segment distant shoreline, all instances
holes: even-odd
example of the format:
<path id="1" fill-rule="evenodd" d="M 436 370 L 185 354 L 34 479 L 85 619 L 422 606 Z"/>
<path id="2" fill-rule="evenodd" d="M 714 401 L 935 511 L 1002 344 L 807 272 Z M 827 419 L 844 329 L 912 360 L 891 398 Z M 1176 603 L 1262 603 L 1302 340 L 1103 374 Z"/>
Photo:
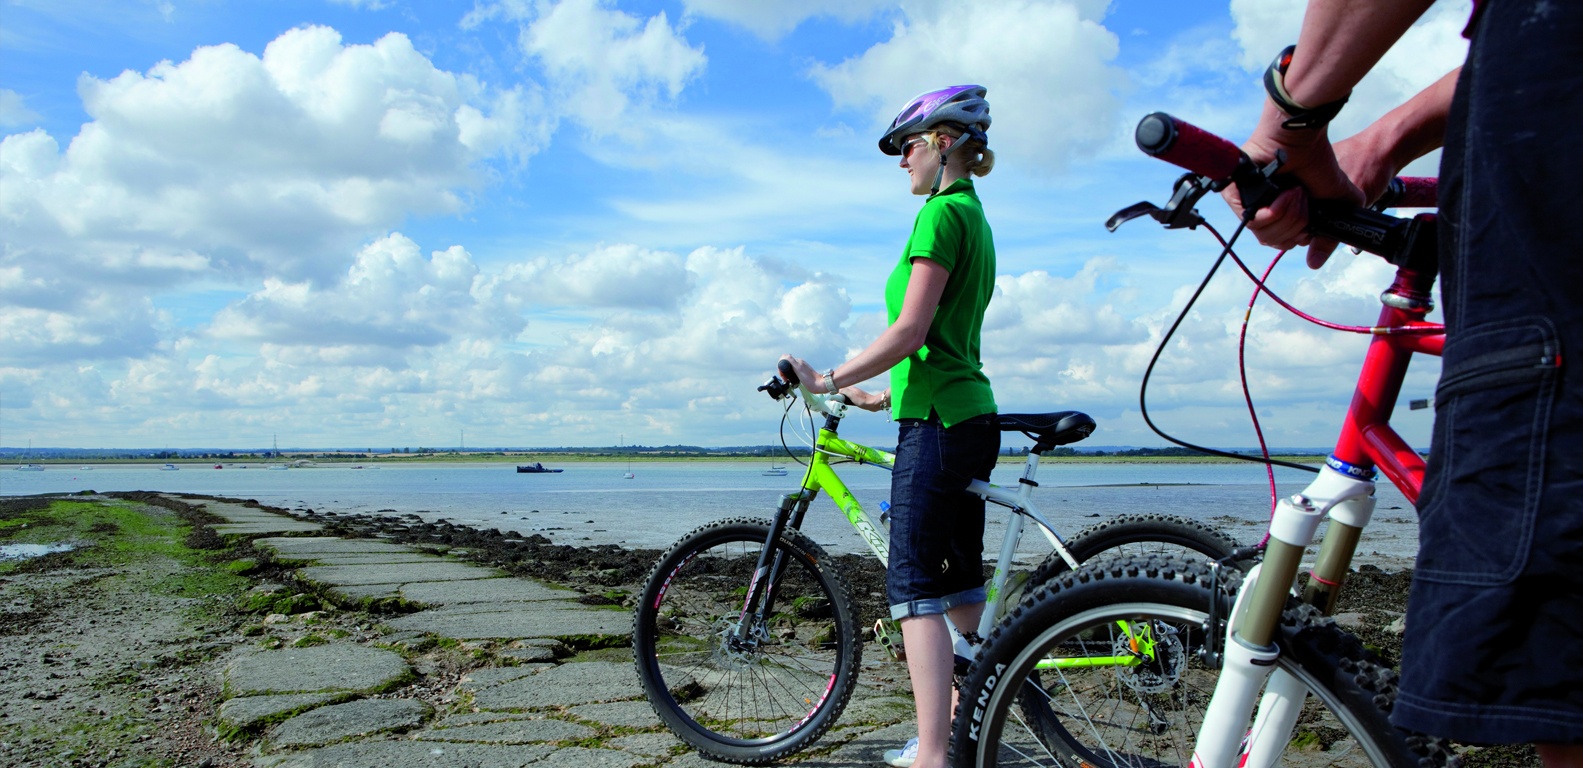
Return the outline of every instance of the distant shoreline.
<path id="1" fill-rule="evenodd" d="M 87 466 L 137 465 L 160 466 L 168 463 L 181 467 L 213 467 L 216 463 L 228 468 L 246 465 L 250 468 L 302 461 L 312 462 L 315 466 L 298 468 L 343 468 L 360 465 L 449 464 L 494 464 L 507 465 L 540 463 L 548 467 L 565 464 L 630 462 L 644 464 L 705 462 L 772 463 L 786 465 L 789 470 L 797 466 L 796 460 L 788 456 L 711 455 L 635 453 L 631 454 L 597 453 L 455 453 L 408 455 L 352 456 L 305 452 L 258 458 L 233 458 L 203 457 L 180 458 L 36 459 L 0 465 L 0 471 L 10 471 L 22 464 L 35 464 L 50 468 L 77 468 Z M 1040 464 L 1215 464 L 1238 463 L 1242 461 L 1218 456 L 1153 456 L 1080 454 L 1068 456 L 1043 456 Z M 1271 459 L 1317 466 L 1325 461 L 1322 455 L 1275 455 Z M 1025 455 L 1001 455 L 1000 464 L 1021 464 Z"/>

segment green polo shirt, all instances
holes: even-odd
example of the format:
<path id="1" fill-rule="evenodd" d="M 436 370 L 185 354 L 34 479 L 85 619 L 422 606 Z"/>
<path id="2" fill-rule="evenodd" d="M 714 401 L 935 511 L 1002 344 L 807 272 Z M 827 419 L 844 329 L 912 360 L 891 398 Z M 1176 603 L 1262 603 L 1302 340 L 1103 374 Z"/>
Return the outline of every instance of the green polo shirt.
<path id="1" fill-rule="evenodd" d="M 893 418 L 927 418 L 933 410 L 946 428 L 973 417 L 998 411 L 989 380 L 981 370 L 980 345 L 982 322 L 994 289 L 996 262 L 991 231 L 971 181 L 964 178 L 928 199 L 919 213 L 901 259 L 886 282 L 885 295 L 889 324 L 895 322 L 901 311 L 914 259 L 926 258 L 944 267 L 950 274 L 923 347 L 890 370 Z"/>

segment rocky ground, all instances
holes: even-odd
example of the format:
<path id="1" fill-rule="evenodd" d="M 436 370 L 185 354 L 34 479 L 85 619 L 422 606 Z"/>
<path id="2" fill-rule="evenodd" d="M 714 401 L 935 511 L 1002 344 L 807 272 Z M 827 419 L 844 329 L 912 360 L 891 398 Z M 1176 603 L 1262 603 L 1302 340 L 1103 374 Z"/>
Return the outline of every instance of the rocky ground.
<path id="1" fill-rule="evenodd" d="M 133 530 L 132 517 L 101 521 L 75 534 L 83 547 L 18 563 L 0 563 L 0 766 L 251 766 L 249 741 L 223 739 L 215 728 L 220 660 L 240 645 L 284 646 L 377 635 L 379 622 L 405 609 L 399 605 L 334 606 L 296 589 L 288 572 L 259 559 L 247 541 L 223 541 L 197 508 L 152 494 L 116 494 L 157 524 Z M 539 536 L 507 543 L 516 536 L 403 516 L 306 514 L 340 536 L 386 536 L 396 541 L 454 552 L 464 550 L 480 563 L 581 590 L 586 603 L 625 603 L 638 591 L 658 551 L 556 545 Z M 1351 581 L 1339 617 L 1393 663 L 1400 652 L 1400 630 L 1391 627 L 1405 603 L 1410 574 L 1364 567 Z M 420 679 L 396 695 L 419 698 L 440 709 L 456 697 L 460 679 L 481 662 L 464 647 L 413 648 L 408 657 Z M 870 558 L 838 557 L 869 624 L 883 612 L 883 571 Z M 48 519 L 49 499 L 0 499 L 0 544 L 16 538 L 23 525 L 55 525 L 69 531 L 73 521 Z M 1470 750 L 1468 765 L 1537 766 L 1531 749 Z"/>

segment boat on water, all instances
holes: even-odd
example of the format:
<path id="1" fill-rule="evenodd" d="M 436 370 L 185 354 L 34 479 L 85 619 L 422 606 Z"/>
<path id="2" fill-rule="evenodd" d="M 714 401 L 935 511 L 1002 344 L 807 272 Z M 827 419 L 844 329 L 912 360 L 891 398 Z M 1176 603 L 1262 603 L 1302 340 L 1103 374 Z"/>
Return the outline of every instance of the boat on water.
<path id="1" fill-rule="evenodd" d="M 29 463 L 27 464 L 20 464 L 14 467 L 14 471 L 44 471 L 45 467 L 41 464 Z"/>
<path id="2" fill-rule="evenodd" d="M 516 473 L 560 473 L 564 471 L 562 468 L 550 468 L 544 467 L 541 463 L 535 462 L 534 464 L 528 465 L 516 465 Z"/>
<path id="3" fill-rule="evenodd" d="M 762 471 L 762 476 L 787 476 L 788 472 L 784 466 L 776 464 L 773 461 L 771 468 Z"/>
<path id="4" fill-rule="evenodd" d="M 171 463 L 166 463 L 161 466 L 161 471 L 176 471 L 180 468 Z"/>
<path id="5" fill-rule="evenodd" d="M 213 469 L 220 470 L 218 469 L 223 469 L 223 465 L 221 464 L 218 464 L 214 465 Z"/>
<path id="6" fill-rule="evenodd" d="M 275 465 L 271 465 L 266 468 L 268 470 L 286 470 L 290 468 L 286 465 L 282 464 Z"/>

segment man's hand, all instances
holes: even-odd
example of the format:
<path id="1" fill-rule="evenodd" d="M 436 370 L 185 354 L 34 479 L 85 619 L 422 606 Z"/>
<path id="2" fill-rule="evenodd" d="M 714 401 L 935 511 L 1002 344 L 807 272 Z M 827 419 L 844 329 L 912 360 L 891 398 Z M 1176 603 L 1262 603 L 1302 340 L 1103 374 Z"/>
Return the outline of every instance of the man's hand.
<path id="1" fill-rule="evenodd" d="M 1308 265 L 1316 269 L 1324 263 L 1336 246 L 1336 241 L 1321 239 L 1315 240 L 1308 231 L 1307 199 L 1343 199 L 1361 205 L 1364 200 L 1363 193 L 1348 179 L 1339 162 L 1325 130 L 1292 131 L 1279 126 L 1284 116 L 1271 104 L 1266 103 L 1259 125 L 1242 150 L 1256 163 L 1263 166 L 1274 159 L 1278 151 L 1285 151 L 1286 161 L 1278 173 L 1295 177 L 1303 188 L 1285 191 L 1269 206 L 1256 212 L 1248 227 L 1261 243 L 1274 248 L 1287 249 L 1309 244 Z M 1229 187 L 1221 194 L 1239 218 L 1244 215 L 1236 187 Z"/>

